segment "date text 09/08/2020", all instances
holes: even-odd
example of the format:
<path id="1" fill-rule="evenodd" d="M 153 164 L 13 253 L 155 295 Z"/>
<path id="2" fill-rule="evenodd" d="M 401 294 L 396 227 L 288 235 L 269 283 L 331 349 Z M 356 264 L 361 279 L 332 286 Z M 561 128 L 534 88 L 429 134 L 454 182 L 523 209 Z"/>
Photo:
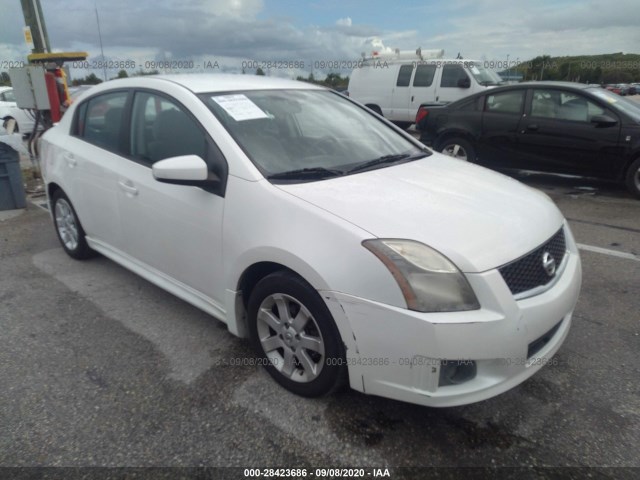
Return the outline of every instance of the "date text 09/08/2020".
<path id="1" fill-rule="evenodd" d="M 246 468 L 244 471 L 244 478 L 286 478 L 290 477 L 295 478 L 304 478 L 308 477 L 315 478 L 343 478 L 391 477 L 390 472 L 388 468 L 317 468 L 313 469 L 301 468 Z"/>

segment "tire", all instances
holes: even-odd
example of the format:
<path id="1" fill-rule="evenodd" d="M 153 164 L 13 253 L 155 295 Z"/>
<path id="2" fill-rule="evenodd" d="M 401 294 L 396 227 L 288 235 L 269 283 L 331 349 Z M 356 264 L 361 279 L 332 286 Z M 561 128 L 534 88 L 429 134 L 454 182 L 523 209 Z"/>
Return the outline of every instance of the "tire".
<path id="1" fill-rule="evenodd" d="M 396 121 L 398 122 L 393 122 L 397 127 L 403 130 L 406 130 L 413 124 L 410 122 Z"/>
<path id="2" fill-rule="evenodd" d="M 268 275 L 257 283 L 250 296 L 248 304 L 249 331 L 251 340 L 267 371 L 281 386 L 296 394 L 307 397 L 315 397 L 329 394 L 341 386 L 346 376 L 346 366 L 344 348 L 339 332 L 328 309 L 319 295 L 309 284 L 299 277 L 286 271 L 280 271 Z"/>
<path id="3" fill-rule="evenodd" d="M 381 116 L 383 116 L 382 112 L 379 106 L 375 105 L 366 105 L 368 108 L 377 114 Z"/>
<path id="4" fill-rule="evenodd" d="M 465 139 L 460 137 L 450 137 L 439 143 L 438 151 L 448 156 L 470 162 L 476 162 L 476 154 L 475 149 L 471 143 Z"/>
<path id="5" fill-rule="evenodd" d="M 81 225 L 75 210 L 67 196 L 61 190 L 57 190 L 52 197 L 52 207 L 54 222 L 56 233 L 61 244 L 66 253 L 71 257 L 78 260 L 86 259 L 95 256 L 95 252 L 91 250 L 86 241 L 85 233 Z"/>
<path id="6" fill-rule="evenodd" d="M 627 171 L 625 181 L 627 188 L 634 196 L 640 198 L 640 158 L 635 159 L 632 163 Z"/>
<path id="7" fill-rule="evenodd" d="M 6 118 L 3 122 L 3 127 L 8 133 L 9 131 L 9 125 L 13 120 L 13 132 L 11 133 L 19 133 L 19 129 L 18 124 L 16 120 L 10 117 Z"/>

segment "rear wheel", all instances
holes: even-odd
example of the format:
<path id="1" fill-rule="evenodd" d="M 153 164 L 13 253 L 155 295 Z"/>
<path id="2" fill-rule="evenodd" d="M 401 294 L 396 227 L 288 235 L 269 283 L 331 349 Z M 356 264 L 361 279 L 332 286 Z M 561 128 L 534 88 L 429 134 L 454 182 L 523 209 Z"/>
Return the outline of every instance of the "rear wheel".
<path id="1" fill-rule="evenodd" d="M 381 116 L 383 116 L 382 112 L 379 106 L 375 105 L 366 105 L 369 109 L 373 111 L 377 114 Z"/>
<path id="2" fill-rule="evenodd" d="M 640 197 L 640 158 L 637 158 L 630 166 L 627 172 L 626 177 L 626 185 L 628 189 L 631 193 L 637 197 Z"/>
<path id="3" fill-rule="evenodd" d="M 52 204 L 54 223 L 57 235 L 66 253 L 73 258 L 78 259 L 86 259 L 95 255 L 95 251 L 91 250 L 86 241 L 85 234 L 74 209 L 68 198 L 61 190 L 57 190 L 52 197 Z"/>
<path id="4" fill-rule="evenodd" d="M 439 151 L 448 156 L 461 160 L 472 162 L 476 161 L 476 153 L 472 144 L 464 138 L 456 137 L 449 137 L 439 144 Z"/>
<path id="5" fill-rule="evenodd" d="M 279 384 L 296 394 L 309 397 L 314 397 L 328 394 L 341 385 L 346 373 L 344 358 L 344 349 L 338 330 L 328 309 L 316 291 L 301 278 L 289 272 L 281 271 L 267 276 L 256 285 L 251 294 L 248 305 L 249 325 L 251 339 L 257 352 L 264 360 L 264 365 L 268 372 Z"/>
<path id="6" fill-rule="evenodd" d="M 3 120 L 3 128 L 9 133 L 19 133 L 19 129 L 18 124 L 16 120 L 10 117 Z"/>

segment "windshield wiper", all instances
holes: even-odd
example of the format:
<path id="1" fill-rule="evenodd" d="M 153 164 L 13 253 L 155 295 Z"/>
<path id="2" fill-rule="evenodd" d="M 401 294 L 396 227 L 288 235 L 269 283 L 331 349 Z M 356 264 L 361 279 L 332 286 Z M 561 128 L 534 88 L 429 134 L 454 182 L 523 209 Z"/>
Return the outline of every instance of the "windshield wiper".
<path id="1" fill-rule="evenodd" d="M 416 160 L 430 155 L 426 152 L 421 152 L 416 154 L 412 155 L 405 153 L 406 154 L 385 155 L 380 157 L 360 164 L 346 171 L 347 174 L 355 173 L 363 171 L 382 165 L 395 163 L 404 160 Z"/>
<path id="2" fill-rule="evenodd" d="M 336 169 L 329 169 L 322 167 L 314 167 L 310 168 L 304 168 L 281 172 L 269 175 L 265 178 L 269 179 L 279 180 L 296 179 L 319 179 L 343 175 L 346 172 Z"/>

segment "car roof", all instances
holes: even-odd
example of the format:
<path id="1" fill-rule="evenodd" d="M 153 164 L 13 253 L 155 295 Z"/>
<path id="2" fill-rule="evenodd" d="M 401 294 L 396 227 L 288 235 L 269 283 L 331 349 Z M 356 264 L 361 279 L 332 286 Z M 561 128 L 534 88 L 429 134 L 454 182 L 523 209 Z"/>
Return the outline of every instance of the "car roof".
<path id="1" fill-rule="evenodd" d="M 479 97 L 496 93 L 513 90 L 524 89 L 533 87 L 540 88 L 563 88 L 577 90 L 600 90 L 601 88 L 592 84 L 584 84 L 572 82 L 552 81 L 531 81 L 527 82 L 522 82 L 514 84 L 504 85 L 493 87 L 462 98 L 448 104 L 455 108 Z"/>
<path id="2" fill-rule="evenodd" d="M 179 74 L 153 75 L 112 80 L 101 83 L 100 87 L 108 88 L 129 87 L 160 87 L 162 83 L 167 82 L 178 84 L 195 93 L 222 92 L 246 90 L 291 89 L 324 89 L 309 83 L 274 77 L 240 74 L 215 74 Z"/>
<path id="3" fill-rule="evenodd" d="M 13 88 L 10 86 L 0 86 L 0 93 L 4 92 L 5 91 L 10 90 Z"/>
<path id="4" fill-rule="evenodd" d="M 585 84 L 573 82 L 551 81 L 530 81 L 526 82 L 521 82 L 521 83 L 502 86 L 496 88 L 523 87 L 558 87 L 574 89 L 583 89 L 594 88 L 594 84 Z"/>

